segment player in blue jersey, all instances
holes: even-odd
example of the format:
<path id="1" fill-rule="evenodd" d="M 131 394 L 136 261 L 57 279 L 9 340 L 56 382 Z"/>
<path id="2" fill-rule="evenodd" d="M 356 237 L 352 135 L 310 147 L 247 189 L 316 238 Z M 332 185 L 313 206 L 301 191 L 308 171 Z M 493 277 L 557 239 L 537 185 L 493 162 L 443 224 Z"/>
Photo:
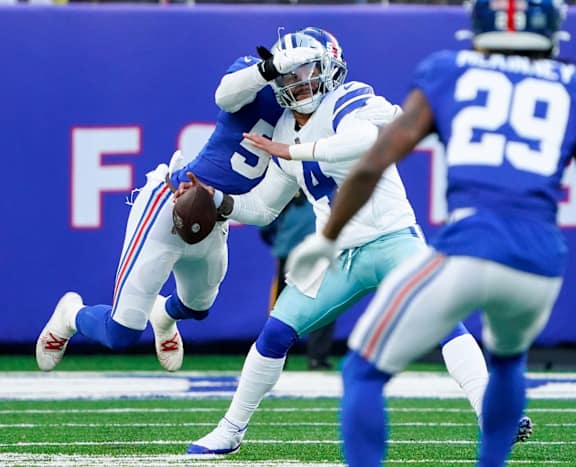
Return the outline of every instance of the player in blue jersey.
<path id="1" fill-rule="evenodd" d="M 271 50 L 275 51 L 299 47 L 313 47 L 325 50 L 320 58 L 278 78 L 273 84 L 279 103 L 286 109 L 276 125 L 272 141 L 260 135 L 247 135 L 256 146 L 278 156 L 261 183 L 247 194 L 231 197 L 231 217 L 241 222 L 260 225 L 270 223 L 300 188 L 313 206 L 318 228 L 328 219 L 333 194 L 357 159 L 375 142 L 378 130 L 374 123 L 387 124 L 401 113 L 401 109 L 380 96 L 376 98 L 371 87 L 364 83 L 355 81 L 343 83 L 347 68 L 338 42 L 332 35 L 316 28 L 306 29 L 282 36 Z M 215 429 L 189 446 L 187 452 L 197 458 L 231 454 L 237 452 L 245 435 L 249 421 L 262 399 L 274 386 L 280 377 L 288 350 L 299 338 L 333 321 L 359 299 L 377 288 L 381 280 L 398 265 L 426 248 L 396 167 L 392 167 L 378 182 L 378 194 L 368 207 L 358 214 L 338 245 L 339 253 L 336 269 L 329 269 L 327 261 L 308 274 L 295 280 L 288 268 L 289 283 L 282 292 L 259 336 L 247 355 L 235 394 L 228 410 Z M 453 332 L 444 339 L 439 335 L 443 356 L 450 373 L 462 388 L 479 417 L 487 375 L 485 360 L 477 343 L 464 327 L 455 323 Z M 520 436 L 528 436 L 530 431 L 521 426 Z"/>
<path id="2" fill-rule="evenodd" d="M 295 277 L 308 277 L 316 263 L 334 259 L 335 241 L 349 220 L 369 200 L 383 171 L 407 155 L 423 137 L 435 131 L 446 148 L 448 221 L 428 249 L 400 267 L 386 279 L 349 338 L 350 350 L 343 367 L 342 430 L 346 462 L 352 467 L 379 467 L 386 453 L 386 417 L 382 401 L 383 386 L 406 365 L 430 349 L 473 309 L 483 309 L 483 341 L 489 357 L 490 377 L 484 396 L 478 465 L 484 467 L 504 466 L 526 401 L 525 364 L 527 350 L 546 323 L 561 286 L 567 255 L 566 243 L 556 221 L 562 175 L 576 148 L 576 66 L 551 59 L 557 46 L 564 5 L 556 0 L 501 1 L 477 0 L 472 4 L 473 51 L 445 51 L 433 54 L 420 64 L 404 106 L 404 114 L 380 132 L 377 142 L 354 169 L 338 192 L 332 213 L 322 232 L 306 239 L 289 258 L 289 268 Z"/>
<path id="3" fill-rule="evenodd" d="M 178 150 L 168 165 L 162 164 L 147 175 L 147 183 L 140 191 L 130 211 L 122 253 L 117 271 L 112 305 L 85 306 L 79 294 L 70 291 L 60 299 L 51 318 L 42 331 L 36 345 L 37 363 L 42 370 L 51 371 L 62 359 L 70 337 L 78 333 L 115 350 L 124 349 L 136 343 L 150 319 L 154 332 L 157 355 L 162 366 L 169 371 L 180 369 L 183 357 L 183 344 L 175 322 L 180 319 L 204 319 L 215 299 L 227 269 L 227 221 L 218 222 L 208 237 L 194 245 L 187 244 L 178 236 L 172 233 L 172 192 L 165 180 L 168 174 L 176 187 L 188 171 L 193 171 L 199 180 L 231 193 L 245 193 L 259 183 L 267 169 L 270 155 L 249 145 L 243 135 L 247 132 L 258 132 L 270 136 L 282 110 L 276 102 L 268 81 L 315 57 L 316 51 L 297 49 L 262 60 L 248 56 L 238 59 L 223 78 L 216 92 L 216 102 L 224 110 L 219 113 L 212 136 L 194 160 L 184 167 L 184 160 Z M 171 273 L 175 276 L 176 289 L 168 298 L 157 296 Z M 235 83 L 247 81 L 251 84 L 238 89 Z"/>

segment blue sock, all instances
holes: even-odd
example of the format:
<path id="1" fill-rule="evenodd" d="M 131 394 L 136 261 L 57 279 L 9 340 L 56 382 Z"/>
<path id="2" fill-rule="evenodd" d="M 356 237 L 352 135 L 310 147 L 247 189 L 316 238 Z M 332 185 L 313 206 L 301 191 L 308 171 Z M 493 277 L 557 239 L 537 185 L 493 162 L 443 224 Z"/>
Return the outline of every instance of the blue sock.
<path id="1" fill-rule="evenodd" d="M 259 335 L 255 344 L 258 351 L 262 356 L 270 358 L 281 358 L 285 357 L 287 353 L 292 346 L 298 339 L 298 335 L 294 329 L 278 319 L 270 317 Z"/>
<path id="2" fill-rule="evenodd" d="M 503 467 L 510 452 L 518 429 L 518 422 L 522 415 L 526 401 L 526 388 L 524 375 L 526 359 L 525 354 L 512 357 L 499 357 L 488 354 L 488 363 L 490 375 L 483 400 L 481 441 L 478 466 L 485 467 Z"/>
<path id="3" fill-rule="evenodd" d="M 385 411 L 386 401 L 383 395 L 383 387 L 390 380 L 391 375 L 381 372 L 355 352 L 349 351 L 345 359 L 342 370 L 344 392 L 341 404 L 341 426 L 343 440 L 344 457 L 349 467 L 380 467 L 386 453 L 386 420 L 387 416 Z"/>
<path id="4" fill-rule="evenodd" d="M 112 319 L 111 314 L 112 307 L 105 305 L 96 305 L 94 306 L 86 306 L 79 311 L 76 318 L 76 324 L 78 333 L 107 347 L 114 350 L 124 350 L 137 342 L 143 331 L 128 328 L 118 323 Z"/>
<path id="5" fill-rule="evenodd" d="M 206 318 L 209 314 L 209 310 L 195 310 L 188 307 L 178 298 L 176 289 L 171 296 L 169 296 L 166 302 L 165 310 L 167 314 L 176 320 L 187 319 L 202 320 Z"/>

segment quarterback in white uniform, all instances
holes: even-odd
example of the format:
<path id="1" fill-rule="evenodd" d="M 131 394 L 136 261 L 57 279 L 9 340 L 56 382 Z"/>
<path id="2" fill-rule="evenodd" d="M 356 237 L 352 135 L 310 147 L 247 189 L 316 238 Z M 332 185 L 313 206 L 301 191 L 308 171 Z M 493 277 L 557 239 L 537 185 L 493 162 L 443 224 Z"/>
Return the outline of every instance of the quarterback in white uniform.
<path id="1" fill-rule="evenodd" d="M 402 111 L 399 107 L 391 104 L 383 98 L 376 98 L 371 87 L 361 82 L 349 82 L 328 94 L 305 125 L 297 131 L 294 113 L 286 110 L 278 122 L 272 139 L 279 142 L 312 143 L 313 154 L 307 158 L 305 144 L 298 155 L 309 160 L 278 160 L 280 167 L 284 173 L 292 177 L 288 185 L 297 189 L 300 185 L 314 208 L 318 226 L 324 225 L 330 213 L 330 203 L 333 195 L 356 161 L 359 153 L 377 130 L 376 125 L 368 125 L 361 109 L 368 103 L 380 114 L 380 121 L 391 120 Z M 396 168 L 392 167 L 380 180 L 375 197 L 364 207 L 347 227 L 340 239 L 340 250 L 360 246 L 379 237 L 383 234 L 400 230 L 414 225 L 416 221 L 412 207 L 407 199 L 404 187 Z M 263 200 L 267 205 L 271 204 L 278 192 L 278 186 L 273 183 L 275 193 L 265 193 Z M 257 190 L 266 188 L 264 183 Z"/>
<path id="2" fill-rule="evenodd" d="M 276 79 L 272 84 L 278 101 L 286 109 L 276 125 L 272 141 L 256 134 L 244 134 L 254 145 L 276 156 L 262 182 L 249 193 L 231 197 L 216 190 L 214 196 L 216 204 L 223 202 L 232 207 L 227 215 L 243 223 L 264 225 L 272 221 L 301 187 L 312 204 L 317 218 L 317 228 L 321 229 L 330 214 L 331 199 L 353 165 L 377 138 L 378 124 L 387 124 L 402 112 L 400 108 L 375 95 L 371 87 L 361 82 L 343 84 L 347 70 L 338 43 L 331 34 L 316 28 L 307 28 L 292 34 L 285 34 L 273 47 L 274 54 L 297 46 L 323 49 L 320 58 Z M 331 322 L 362 297 L 376 289 L 385 276 L 398 265 L 426 248 L 400 178 L 395 167 L 391 167 L 379 181 L 376 195 L 354 218 L 339 238 L 338 248 L 341 252 L 333 268 L 327 261 L 302 280 L 294 283 L 288 270 L 288 285 L 281 294 L 268 320 L 248 355 L 230 408 L 214 430 L 189 446 L 187 452 L 196 457 L 210 457 L 234 453 L 239 449 L 250 418 L 264 396 L 276 383 L 282 371 L 287 352 L 299 338 Z M 443 353 L 448 369 L 462 387 L 478 416 L 487 376 L 485 361 L 476 341 L 461 324 L 443 343 Z M 187 188 L 185 184 L 178 189 L 180 194 Z"/>

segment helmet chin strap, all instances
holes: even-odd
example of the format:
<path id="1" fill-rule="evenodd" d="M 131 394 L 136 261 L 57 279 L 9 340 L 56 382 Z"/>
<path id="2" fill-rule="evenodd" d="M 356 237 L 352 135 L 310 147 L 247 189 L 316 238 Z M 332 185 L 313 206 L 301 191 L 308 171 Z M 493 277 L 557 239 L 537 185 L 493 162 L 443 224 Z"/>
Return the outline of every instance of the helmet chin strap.
<path id="1" fill-rule="evenodd" d="M 290 108 L 293 110 L 303 114 L 310 114 L 314 112 L 318 107 L 323 97 L 320 93 L 318 93 L 302 101 L 298 101 L 298 102 Z"/>

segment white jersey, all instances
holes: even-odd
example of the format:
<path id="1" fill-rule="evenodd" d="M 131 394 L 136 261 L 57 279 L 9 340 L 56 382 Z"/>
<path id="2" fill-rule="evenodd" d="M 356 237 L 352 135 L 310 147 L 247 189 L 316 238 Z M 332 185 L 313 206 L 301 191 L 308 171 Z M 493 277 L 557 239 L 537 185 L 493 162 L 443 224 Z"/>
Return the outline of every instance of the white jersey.
<path id="1" fill-rule="evenodd" d="M 397 231 L 415 224 L 415 217 L 412 207 L 407 198 L 404 186 L 395 165 L 385 172 L 378 184 L 375 193 L 368 202 L 347 225 L 338 239 L 339 248 L 347 248 L 362 245 L 386 233 Z M 326 96 L 308 122 L 297 132 L 293 113 L 287 109 L 277 123 L 273 137 L 275 141 L 289 144 L 311 142 L 335 135 L 339 125 L 344 124 L 344 119 L 354 118 L 360 108 L 353 105 L 367 95 L 361 92 L 371 88 L 364 83 L 350 82 L 338 88 Z M 350 171 L 362 154 L 357 154 L 356 158 L 337 161 L 298 161 L 278 160 L 280 167 L 288 174 L 295 178 L 313 206 L 317 219 L 317 231 L 321 230 L 329 217 L 331 209 L 331 201 L 335 193 L 335 189 L 339 188 Z"/>
<path id="2" fill-rule="evenodd" d="M 322 229 L 330 214 L 332 200 L 337 190 L 358 160 L 374 142 L 377 135 L 377 129 L 369 120 L 378 124 L 387 123 L 399 113 L 400 109 L 382 98 L 374 96 L 371 86 L 360 82 L 349 82 L 327 94 L 306 124 L 298 130 L 292 111 L 286 109 L 277 123 L 272 140 L 288 144 L 317 142 L 318 152 L 314 160 L 276 160 L 282 171 L 271 165 L 263 181 L 251 192 L 245 195 L 234 196 L 235 204 L 231 217 L 243 223 L 266 224 L 277 215 L 300 186 L 313 206 L 316 216 L 316 227 L 318 231 Z M 338 248 L 345 249 L 360 246 L 385 234 L 412 226 L 416 223 L 413 209 L 406 196 L 404 186 L 394 165 L 387 170 L 378 184 L 374 194 L 368 202 L 347 225 L 338 239 Z M 371 137 L 367 138 L 366 133 L 359 131 L 359 124 L 372 127 Z"/>

